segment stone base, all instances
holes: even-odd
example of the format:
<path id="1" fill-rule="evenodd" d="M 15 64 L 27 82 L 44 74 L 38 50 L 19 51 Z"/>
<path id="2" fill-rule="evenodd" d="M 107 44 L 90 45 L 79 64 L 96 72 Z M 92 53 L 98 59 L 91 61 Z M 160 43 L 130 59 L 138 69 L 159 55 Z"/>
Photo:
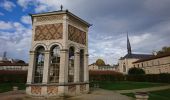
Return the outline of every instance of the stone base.
<path id="1" fill-rule="evenodd" d="M 26 94 L 32 97 L 57 97 L 65 98 L 66 97 L 75 96 L 88 93 L 89 91 L 89 84 L 85 83 L 81 84 L 72 84 L 62 85 L 48 84 L 44 85 L 40 84 L 42 85 L 38 84 L 40 85 L 36 84 L 37 85 L 33 84 L 29 84 L 26 88 Z"/>

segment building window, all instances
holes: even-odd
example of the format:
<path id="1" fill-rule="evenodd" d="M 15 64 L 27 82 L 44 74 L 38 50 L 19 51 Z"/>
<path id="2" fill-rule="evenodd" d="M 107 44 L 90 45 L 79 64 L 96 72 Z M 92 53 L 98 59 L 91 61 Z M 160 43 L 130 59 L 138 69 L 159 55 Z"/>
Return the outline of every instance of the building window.
<path id="1" fill-rule="evenodd" d="M 154 66 L 154 61 L 152 61 L 152 66 Z"/>
<path id="2" fill-rule="evenodd" d="M 138 63 L 138 67 L 139 69 L 139 65 Z"/>
<path id="3" fill-rule="evenodd" d="M 142 64 L 142 69 L 143 67 L 143 62 Z"/>
<path id="4" fill-rule="evenodd" d="M 55 46 L 51 48 L 53 49 L 50 50 L 50 61 L 49 76 L 49 82 L 52 83 L 59 83 L 59 75 L 60 61 L 60 47 L 59 46 Z"/>
<path id="5" fill-rule="evenodd" d="M 84 80 L 84 50 L 82 48 L 80 51 L 80 82 L 83 82 Z"/>
<path id="6" fill-rule="evenodd" d="M 158 65 L 160 65 L 159 59 L 158 61 Z"/>
<path id="7" fill-rule="evenodd" d="M 124 63 L 123 68 L 123 72 L 126 72 L 126 67 Z"/>
<path id="8" fill-rule="evenodd" d="M 43 74 L 44 60 L 44 52 L 45 50 L 42 46 L 40 47 L 36 50 L 36 61 L 35 66 L 34 79 L 34 83 L 42 83 Z"/>
<path id="9" fill-rule="evenodd" d="M 159 69 L 159 73 L 161 73 L 161 69 Z"/>
<path id="10" fill-rule="evenodd" d="M 74 50 L 75 52 L 74 47 L 70 47 L 69 50 L 69 59 L 68 72 L 68 82 L 74 82 Z"/>

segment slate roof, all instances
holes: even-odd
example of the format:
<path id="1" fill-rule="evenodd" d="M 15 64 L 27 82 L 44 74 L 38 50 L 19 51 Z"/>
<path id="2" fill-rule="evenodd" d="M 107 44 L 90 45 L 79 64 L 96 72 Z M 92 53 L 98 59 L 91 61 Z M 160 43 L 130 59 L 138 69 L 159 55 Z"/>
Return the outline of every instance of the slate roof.
<path id="1" fill-rule="evenodd" d="M 129 58 L 133 58 L 140 59 L 149 58 L 153 56 L 154 55 L 144 54 L 126 54 L 125 56 L 120 58 L 120 60 L 126 59 Z"/>

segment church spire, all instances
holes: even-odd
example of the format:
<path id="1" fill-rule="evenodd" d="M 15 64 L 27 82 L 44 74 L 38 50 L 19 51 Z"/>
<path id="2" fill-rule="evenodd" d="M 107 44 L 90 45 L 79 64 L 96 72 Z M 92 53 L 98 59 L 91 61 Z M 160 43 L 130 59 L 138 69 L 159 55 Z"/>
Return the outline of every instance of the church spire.
<path id="1" fill-rule="evenodd" d="M 131 47 L 128 35 L 128 32 L 127 35 L 127 50 L 128 54 L 131 54 Z"/>

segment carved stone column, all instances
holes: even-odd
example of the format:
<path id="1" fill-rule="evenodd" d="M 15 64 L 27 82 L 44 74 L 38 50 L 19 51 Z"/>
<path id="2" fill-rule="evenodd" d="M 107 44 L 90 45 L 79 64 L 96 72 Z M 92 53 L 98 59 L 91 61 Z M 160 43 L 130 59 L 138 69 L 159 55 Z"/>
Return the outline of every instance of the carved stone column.
<path id="1" fill-rule="evenodd" d="M 86 54 L 85 53 L 84 60 L 84 82 L 89 82 L 89 75 L 88 62 L 88 56 L 90 55 Z"/>
<path id="2" fill-rule="evenodd" d="M 75 62 L 74 71 L 74 82 L 79 82 L 79 78 L 80 74 L 79 76 L 80 72 L 79 74 L 80 70 L 80 53 L 78 52 L 75 53 L 75 57 L 74 64 Z"/>
<path id="3" fill-rule="evenodd" d="M 49 83 L 48 82 L 48 75 L 50 62 L 50 51 L 45 51 L 44 65 L 43 74 L 43 79 L 42 83 L 45 84 Z"/>
<path id="4" fill-rule="evenodd" d="M 30 51 L 30 56 L 28 69 L 27 80 L 27 84 L 32 84 L 33 82 L 34 73 L 35 61 L 36 57 L 35 59 L 36 55 L 35 57 L 36 54 L 35 51 Z M 26 93 L 31 95 L 31 88 L 32 87 L 28 86 L 26 88 Z"/>
<path id="5" fill-rule="evenodd" d="M 30 51 L 30 57 L 28 69 L 27 83 L 27 84 L 31 84 L 33 81 L 34 72 L 35 60 L 35 55 L 36 55 L 35 51 Z"/>
<path id="6" fill-rule="evenodd" d="M 49 66 L 50 62 L 49 64 L 50 60 L 50 51 L 45 51 L 44 55 L 45 54 L 44 58 L 45 56 L 44 60 L 44 64 L 43 73 L 43 77 L 42 84 L 47 84 L 48 82 L 48 78 Z M 44 95 L 48 94 L 47 93 L 47 87 L 45 86 L 43 86 L 41 90 L 41 94 Z"/>
<path id="7" fill-rule="evenodd" d="M 80 54 L 81 53 L 77 52 L 75 54 L 75 58 L 74 62 L 75 60 L 74 64 L 75 62 L 74 71 L 74 83 L 76 83 L 80 82 Z M 80 85 L 76 85 L 76 94 L 80 94 Z"/>
<path id="8" fill-rule="evenodd" d="M 88 56 L 90 55 L 86 54 L 85 53 L 84 60 L 84 82 L 90 83 L 89 82 L 89 74 L 88 61 Z M 85 88 L 86 88 L 85 92 L 88 93 L 89 91 L 89 84 L 86 84 Z"/>
<path id="9" fill-rule="evenodd" d="M 61 96 L 64 96 L 66 94 L 64 93 L 68 91 L 66 90 L 68 90 L 66 86 L 64 86 L 64 84 L 68 83 L 68 49 L 62 49 L 60 52 L 60 64 L 59 79 L 59 84 L 61 84 L 61 86 L 59 88 L 59 92 Z"/>

